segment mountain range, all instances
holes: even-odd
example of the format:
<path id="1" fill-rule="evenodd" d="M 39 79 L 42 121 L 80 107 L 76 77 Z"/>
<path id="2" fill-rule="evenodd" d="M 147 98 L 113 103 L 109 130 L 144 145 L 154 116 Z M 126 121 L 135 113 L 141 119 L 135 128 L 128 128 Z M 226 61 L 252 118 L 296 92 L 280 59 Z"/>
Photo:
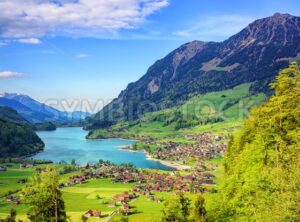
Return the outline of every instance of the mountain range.
<path id="1" fill-rule="evenodd" d="M 71 123 L 80 121 L 91 115 L 90 113 L 86 112 L 77 111 L 73 112 L 63 112 L 59 110 L 45 104 L 41 103 L 26 95 L 17 94 L 13 93 L 3 93 L 0 97 L 0 106 L 4 106 L 9 107 L 15 110 L 23 117 L 31 123 L 38 123 L 51 122 L 59 124 Z"/>
<path id="2" fill-rule="evenodd" d="M 249 93 L 252 95 L 263 92 L 267 95 L 273 94 L 269 88 L 269 84 L 277 74 L 280 69 L 287 67 L 291 60 L 300 61 L 300 17 L 284 14 L 277 13 L 272 16 L 257 20 L 252 23 L 235 35 L 222 42 L 212 42 L 194 41 L 183 45 L 173 51 L 165 57 L 155 62 L 141 78 L 137 81 L 128 85 L 111 103 L 106 106 L 98 113 L 92 117 L 87 119 L 87 129 L 96 129 L 110 126 L 120 121 L 127 121 L 137 119 L 145 113 L 164 109 L 182 104 L 190 98 L 196 95 L 202 95 L 206 93 L 230 89 L 245 83 L 251 83 Z"/>

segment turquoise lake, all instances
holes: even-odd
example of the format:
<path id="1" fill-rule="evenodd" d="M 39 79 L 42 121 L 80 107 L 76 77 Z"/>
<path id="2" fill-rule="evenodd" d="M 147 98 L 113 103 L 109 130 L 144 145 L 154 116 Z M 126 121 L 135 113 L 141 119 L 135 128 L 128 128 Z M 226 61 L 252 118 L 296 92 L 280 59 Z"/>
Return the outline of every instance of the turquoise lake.
<path id="1" fill-rule="evenodd" d="M 70 163 L 72 159 L 76 159 L 76 163 L 82 164 L 87 163 L 95 163 L 99 161 L 99 159 L 108 160 L 117 164 L 124 163 L 131 163 L 135 166 L 141 168 L 146 168 L 167 170 L 171 170 L 173 169 L 156 161 L 147 160 L 145 152 L 130 152 L 120 149 L 123 146 L 134 144 L 134 141 L 118 139 L 92 140 L 86 140 L 85 136 L 89 133 L 81 128 L 59 128 L 55 131 L 50 131 L 38 132 L 39 137 L 45 142 L 45 150 L 32 157 L 35 159 L 50 160 L 56 163 L 62 161 Z"/>

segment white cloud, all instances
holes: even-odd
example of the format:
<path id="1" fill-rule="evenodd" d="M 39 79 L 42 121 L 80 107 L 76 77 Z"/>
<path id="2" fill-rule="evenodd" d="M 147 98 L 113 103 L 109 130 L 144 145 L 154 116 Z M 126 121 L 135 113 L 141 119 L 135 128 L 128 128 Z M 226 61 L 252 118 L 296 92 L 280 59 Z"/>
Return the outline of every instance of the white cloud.
<path id="1" fill-rule="evenodd" d="M 236 15 L 223 15 L 219 16 L 207 16 L 199 21 L 194 25 L 188 29 L 180 30 L 173 33 L 173 35 L 185 38 L 189 38 L 203 40 L 222 40 L 230 36 L 235 34 L 245 28 L 248 24 L 254 20 L 254 18 L 246 16 Z"/>
<path id="2" fill-rule="evenodd" d="M 0 78 L 8 79 L 11 78 L 21 78 L 26 77 L 26 75 L 22 73 L 13 72 L 9 71 L 0 71 Z"/>
<path id="3" fill-rule="evenodd" d="M 39 39 L 35 38 L 24 38 L 16 40 L 21 43 L 30 44 L 41 44 L 42 43 Z"/>
<path id="4" fill-rule="evenodd" d="M 82 59 L 87 58 L 92 56 L 88 54 L 77 54 L 75 57 L 78 59 Z"/>
<path id="5" fill-rule="evenodd" d="M 61 35 L 84 36 L 102 36 L 107 34 L 116 35 L 117 31 L 121 29 L 132 29 L 144 21 L 146 17 L 169 4 L 169 0 L 62 0 L 58 1 L 48 0 L 0 0 L 0 34 L 2 37 L 15 38 L 34 38 L 46 35 Z"/>

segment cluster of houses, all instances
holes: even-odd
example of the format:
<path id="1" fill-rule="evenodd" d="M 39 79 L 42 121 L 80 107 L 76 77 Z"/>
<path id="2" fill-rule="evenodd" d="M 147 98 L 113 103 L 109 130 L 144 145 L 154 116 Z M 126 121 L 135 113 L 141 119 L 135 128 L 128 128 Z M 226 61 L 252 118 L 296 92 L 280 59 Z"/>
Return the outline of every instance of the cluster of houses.
<path id="1" fill-rule="evenodd" d="M 34 166 L 34 163 L 26 162 L 20 164 L 20 168 L 30 168 Z"/>
<path id="2" fill-rule="evenodd" d="M 59 187 L 60 188 L 68 187 L 73 185 L 86 183 L 88 180 L 93 179 L 107 178 L 111 178 L 113 182 L 122 182 L 126 183 L 135 182 L 134 178 L 135 178 L 139 171 L 136 169 L 131 167 L 111 166 L 107 166 L 109 167 L 95 168 L 89 170 L 89 171 L 85 172 L 80 175 L 74 175 L 70 177 L 69 178 L 67 182 L 65 183 L 60 184 Z"/>
<path id="3" fill-rule="evenodd" d="M 157 146 L 157 149 L 155 149 L 151 152 L 151 156 L 157 159 L 175 161 L 185 162 L 188 158 L 196 158 L 202 160 L 202 161 L 221 156 L 226 150 L 226 144 L 222 141 L 226 138 L 223 136 L 213 136 L 207 133 L 200 135 L 185 135 L 186 139 L 193 141 L 195 143 L 187 144 L 183 144 L 172 142 L 160 142 L 149 140 L 143 142 L 148 145 L 152 144 Z"/>
<path id="4" fill-rule="evenodd" d="M 114 205 L 116 205 L 116 203 L 121 204 L 121 208 L 119 208 L 120 212 L 118 213 L 121 213 L 125 215 L 126 216 L 128 215 L 130 211 L 130 207 L 128 202 L 138 197 L 136 195 L 135 193 L 131 194 L 127 193 L 129 192 L 125 192 L 122 194 L 118 194 L 113 197 L 114 202 L 115 201 Z"/>
<path id="5" fill-rule="evenodd" d="M 87 210 L 89 211 L 85 212 L 84 216 L 89 218 L 90 217 L 100 218 L 101 216 L 101 211 L 97 210 Z"/>
<path id="6" fill-rule="evenodd" d="M 16 205 L 19 205 L 20 203 L 20 198 L 19 197 L 8 195 L 10 196 L 6 196 L 6 201 L 11 202 Z"/>
<path id="7" fill-rule="evenodd" d="M 83 173 L 82 175 L 75 175 L 70 177 L 67 183 L 60 185 L 60 188 L 66 187 L 71 185 L 85 183 L 88 179 L 107 178 L 111 178 L 113 183 L 136 183 L 132 190 L 134 192 L 138 192 L 142 195 L 149 195 L 153 192 L 183 192 L 198 193 L 203 192 L 203 185 L 214 185 L 214 175 L 206 172 L 202 172 L 196 171 L 191 173 L 187 175 L 182 175 L 174 172 L 166 173 L 150 172 L 146 170 L 140 170 L 135 168 L 129 167 L 125 167 L 115 166 L 113 167 L 105 168 Z M 123 201 L 127 201 L 130 199 L 135 198 L 127 193 L 115 197 L 116 200 Z"/>
<path id="8" fill-rule="evenodd" d="M 14 166 L 10 163 L 5 163 L 7 164 L 2 164 L 4 165 L 0 166 L 0 173 L 3 172 L 4 172 L 8 169 L 6 168 L 10 168 Z M 22 163 L 18 166 L 20 166 L 20 168 L 27 168 L 32 167 L 35 165 L 32 163 Z"/>
<path id="9" fill-rule="evenodd" d="M 0 173 L 3 172 L 5 172 L 7 169 L 8 168 L 4 167 L 0 166 Z"/>
<path id="10" fill-rule="evenodd" d="M 130 211 L 130 207 L 128 202 L 138 197 L 134 194 L 130 194 L 127 192 L 122 193 L 124 194 L 116 194 L 113 198 L 113 202 L 108 203 L 107 205 L 110 207 L 122 206 L 119 208 L 118 209 L 118 213 L 122 214 L 126 216 L 128 215 Z M 101 216 L 101 211 L 97 210 L 89 210 L 83 215 L 86 217 L 93 217 L 100 218 Z"/>
<path id="11" fill-rule="evenodd" d="M 12 167 L 14 166 L 10 163 L 3 163 L 2 165 L 1 163 L 0 169 L 0 173 L 3 172 L 7 171 L 7 169 Z"/>
<path id="12" fill-rule="evenodd" d="M 122 193 L 124 194 L 116 194 L 113 198 L 113 200 L 117 201 L 116 202 L 121 204 L 123 202 L 127 202 L 131 200 L 136 198 L 137 197 L 134 192 L 134 194 L 130 194 L 127 192 Z"/>
<path id="13" fill-rule="evenodd" d="M 192 173 L 187 175 L 173 174 L 175 175 L 163 173 L 165 174 L 162 174 L 154 172 L 147 174 L 141 174 L 137 182 L 137 185 L 134 186 L 132 190 L 135 192 L 139 192 L 142 195 L 151 195 L 152 192 L 173 192 L 177 193 L 184 192 L 195 193 L 199 193 L 203 192 L 203 185 L 214 185 L 214 180 L 213 182 L 214 177 L 212 174 L 206 173 L 198 174 L 200 173 Z"/>

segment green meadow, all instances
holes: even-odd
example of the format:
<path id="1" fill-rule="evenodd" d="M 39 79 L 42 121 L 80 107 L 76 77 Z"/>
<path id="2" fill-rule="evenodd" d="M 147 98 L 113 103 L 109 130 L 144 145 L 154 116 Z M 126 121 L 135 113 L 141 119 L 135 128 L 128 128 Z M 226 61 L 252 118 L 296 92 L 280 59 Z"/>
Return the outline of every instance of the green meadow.
<path id="1" fill-rule="evenodd" d="M 81 221 L 81 217 L 88 209 L 96 210 L 100 210 L 104 218 L 114 211 L 116 209 L 108 207 L 106 203 L 110 202 L 114 195 L 123 193 L 125 191 L 131 191 L 131 189 L 134 184 L 118 184 L 112 183 L 110 179 L 99 179 L 95 180 L 91 180 L 87 183 L 61 189 L 65 203 L 67 213 L 70 217 L 72 221 Z M 26 219 L 26 213 L 30 207 L 24 204 L 14 205 L 6 201 L 4 196 L 6 195 L 8 191 L 18 190 L 22 189 L 23 184 L 18 183 L 18 179 L 27 179 L 35 172 L 35 167 L 24 169 L 20 169 L 16 164 L 13 167 L 4 172 L 0 173 L 0 218 L 6 216 L 11 208 L 12 207 L 16 209 L 18 214 L 18 219 Z M 65 181 L 72 174 L 62 175 L 62 181 Z M 88 220 L 93 222 L 93 219 Z M 18 195 L 18 193 L 12 195 Z"/>
<path id="2" fill-rule="evenodd" d="M 107 129 L 101 129 L 93 131 L 89 138 L 119 137 L 131 139 L 152 138 L 162 141 L 166 140 L 181 143 L 191 143 L 191 141 L 186 140 L 182 135 L 191 134 L 200 134 L 206 132 L 210 132 L 216 134 L 230 134 L 237 129 L 241 127 L 244 118 L 248 115 L 249 111 L 252 106 L 258 105 L 264 101 L 266 97 L 263 93 L 252 95 L 249 93 L 250 84 L 242 84 L 232 89 L 216 92 L 209 93 L 193 97 L 180 106 L 155 112 L 144 114 L 142 117 L 135 121 L 130 122 L 126 121 L 120 122 Z M 179 125 L 182 121 L 185 125 L 181 129 Z M 175 119 L 177 115 L 179 118 Z"/>
<path id="3" fill-rule="evenodd" d="M 123 193 L 131 190 L 135 183 L 126 184 L 122 183 L 114 183 L 109 179 L 92 179 L 85 183 L 61 189 L 67 213 L 71 221 L 77 222 L 81 221 L 82 216 L 88 209 L 96 210 L 100 210 L 102 215 L 101 219 L 89 218 L 88 222 L 99 221 L 118 221 L 121 217 L 116 214 L 111 214 L 120 206 L 110 207 L 106 204 L 111 202 L 114 195 Z M 1 183 L 0 188 L 0 192 L 1 196 L 0 201 L 0 218 L 5 217 L 9 212 L 12 207 L 17 210 L 18 218 L 25 221 L 27 220 L 26 214 L 30 206 L 24 204 L 16 205 L 6 201 L 4 195 L 11 190 L 21 190 L 24 185 L 18 183 L 18 179 L 28 179 L 34 172 L 36 167 L 20 169 L 18 165 L 14 165 L 5 172 L 0 173 L 0 179 Z M 142 195 L 130 202 L 131 213 L 128 217 L 129 222 L 150 221 L 159 221 L 162 215 L 162 210 L 164 206 L 163 201 L 174 195 L 173 193 L 158 192 L 154 193 L 154 198 L 160 198 L 163 202 L 155 202 Z M 67 174 L 61 176 L 61 182 L 65 182 L 69 176 L 76 174 L 76 172 Z M 221 164 L 221 159 L 215 159 L 206 162 L 206 164 L 211 163 Z M 196 194 L 186 194 L 192 201 L 196 198 Z M 212 194 L 205 194 L 206 200 L 212 200 Z M 222 176 L 222 173 L 220 173 L 216 170 L 216 176 Z M 61 165 L 56 165 L 57 168 L 61 168 Z M 208 201 L 207 206 L 212 205 Z M 18 195 L 19 193 L 13 194 Z M 159 172 L 164 172 L 160 170 Z"/>

